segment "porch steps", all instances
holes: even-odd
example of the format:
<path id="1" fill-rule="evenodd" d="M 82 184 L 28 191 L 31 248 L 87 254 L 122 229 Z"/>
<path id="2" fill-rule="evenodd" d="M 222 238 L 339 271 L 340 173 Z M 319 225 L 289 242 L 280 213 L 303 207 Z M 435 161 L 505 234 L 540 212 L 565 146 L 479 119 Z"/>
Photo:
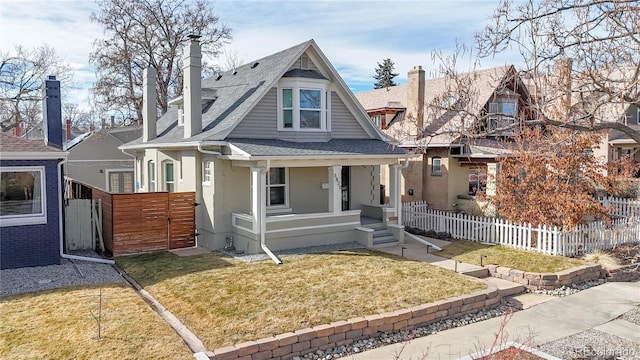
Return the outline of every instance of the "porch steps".
<path id="1" fill-rule="evenodd" d="M 362 225 L 367 228 L 374 230 L 373 237 L 373 247 L 378 248 L 387 246 L 398 245 L 399 241 L 395 239 L 392 233 L 388 231 L 387 227 L 378 219 L 374 219 L 379 222 L 374 222 L 370 220 L 365 222 L 363 220 Z"/>

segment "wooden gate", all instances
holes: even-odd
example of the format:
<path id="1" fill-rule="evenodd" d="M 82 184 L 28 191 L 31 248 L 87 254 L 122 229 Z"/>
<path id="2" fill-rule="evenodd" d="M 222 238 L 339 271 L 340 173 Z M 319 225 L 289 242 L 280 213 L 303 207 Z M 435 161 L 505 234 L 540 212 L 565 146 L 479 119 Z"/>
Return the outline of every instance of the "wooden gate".
<path id="1" fill-rule="evenodd" d="M 65 247 L 66 251 L 77 250 L 95 250 L 96 244 L 96 235 L 99 237 L 101 250 L 104 251 L 104 244 L 102 240 L 102 226 L 100 206 L 100 201 L 88 199 L 68 199 L 66 204 L 65 215 Z"/>
<path id="2" fill-rule="evenodd" d="M 175 249 L 195 246 L 195 193 L 169 193 L 168 199 L 169 203 L 169 249 Z"/>

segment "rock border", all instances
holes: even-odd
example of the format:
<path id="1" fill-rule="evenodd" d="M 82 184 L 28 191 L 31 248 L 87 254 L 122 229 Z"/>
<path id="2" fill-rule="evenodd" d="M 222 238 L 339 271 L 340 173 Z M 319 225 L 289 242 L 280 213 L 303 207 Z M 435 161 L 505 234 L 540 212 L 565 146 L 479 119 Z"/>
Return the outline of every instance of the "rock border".
<path id="1" fill-rule="evenodd" d="M 484 308 L 494 307 L 500 304 L 501 296 L 496 285 L 488 284 L 487 288 L 471 293 L 427 304 L 423 304 L 406 309 L 354 318 L 344 321 L 339 321 L 303 329 L 253 341 L 249 341 L 234 345 L 216 349 L 211 353 L 206 354 L 210 359 L 219 360 L 261 360 L 268 359 L 287 360 L 320 350 L 349 345 L 356 341 L 369 338 L 381 332 L 387 332 L 399 330 L 412 330 L 444 319 L 453 318 L 472 313 Z"/>
<path id="2" fill-rule="evenodd" d="M 607 281 L 612 282 L 625 282 L 634 281 L 640 279 L 640 263 L 636 264 L 630 264 L 617 267 L 616 268 L 606 269 L 603 268 L 602 272 L 605 274 Z"/>
<path id="3" fill-rule="evenodd" d="M 561 271 L 554 273 L 541 273 L 529 272 L 496 265 L 485 265 L 491 276 L 520 284 L 531 290 L 552 290 L 566 286 L 574 285 L 606 277 L 600 264 L 588 264 Z"/>

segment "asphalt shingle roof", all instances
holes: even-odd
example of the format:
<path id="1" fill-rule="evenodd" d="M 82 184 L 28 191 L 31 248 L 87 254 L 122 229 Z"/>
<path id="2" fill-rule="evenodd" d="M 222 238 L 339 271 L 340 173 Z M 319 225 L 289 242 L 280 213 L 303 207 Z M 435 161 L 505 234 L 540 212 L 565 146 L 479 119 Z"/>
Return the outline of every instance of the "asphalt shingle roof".
<path id="1" fill-rule="evenodd" d="M 57 152 L 64 153 L 61 149 L 52 146 L 46 145 L 42 139 L 30 140 L 16 137 L 3 132 L 0 135 L 0 152 L 3 153 L 37 152 Z"/>
<path id="2" fill-rule="evenodd" d="M 333 139 L 327 142 L 308 142 L 304 143 L 294 142 L 272 139 L 227 139 L 227 141 L 253 156 L 289 156 L 293 157 L 298 156 L 347 156 L 370 155 L 403 155 L 405 151 L 386 142 L 374 139 Z"/>

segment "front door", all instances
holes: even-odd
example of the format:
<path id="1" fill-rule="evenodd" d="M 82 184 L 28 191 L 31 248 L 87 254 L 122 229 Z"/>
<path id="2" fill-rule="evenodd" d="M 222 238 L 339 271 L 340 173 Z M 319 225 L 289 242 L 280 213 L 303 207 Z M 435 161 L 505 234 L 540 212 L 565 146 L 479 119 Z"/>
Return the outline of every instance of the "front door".
<path id="1" fill-rule="evenodd" d="M 350 197 L 349 193 L 350 177 L 350 166 L 343 166 L 341 176 L 341 185 L 342 211 L 350 210 Z"/>

